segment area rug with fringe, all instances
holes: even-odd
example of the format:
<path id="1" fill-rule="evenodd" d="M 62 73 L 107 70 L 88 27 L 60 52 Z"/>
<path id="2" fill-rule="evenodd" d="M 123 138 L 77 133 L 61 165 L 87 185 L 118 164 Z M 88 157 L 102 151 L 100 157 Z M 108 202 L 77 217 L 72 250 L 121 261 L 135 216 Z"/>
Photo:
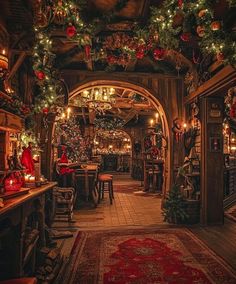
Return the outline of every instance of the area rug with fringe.
<path id="1" fill-rule="evenodd" d="M 97 283 L 136 284 L 210 284 L 214 283 L 219 284 L 236 284 L 236 272 L 206 246 L 188 230 L 180 228 L 174 229 L 138 229 L 99 231 L 93 231 L 80 232 L 75 241 L 67 271 L 62 283 L 75 284 L 93 284 Z"/>

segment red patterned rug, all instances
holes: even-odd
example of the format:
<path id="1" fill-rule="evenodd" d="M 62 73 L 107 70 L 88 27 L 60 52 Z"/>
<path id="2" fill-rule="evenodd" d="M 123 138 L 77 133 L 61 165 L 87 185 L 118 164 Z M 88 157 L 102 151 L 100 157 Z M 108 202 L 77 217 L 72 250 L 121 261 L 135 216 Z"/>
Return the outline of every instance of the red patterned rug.
<path id="1" fill-rule="evenodd" d="M 111 283 L 122 284 L 215 284 L 236 284 L 236 272 L 231 270 L 231 268 L 210 250 L 198 239 L 190 232 L 186 229 L 168 229 L 144 230 L 139 230 L 80 232 L 76 240 L 72 251 L 71 260 L 66 274 L 63 283 L 74 284 L 90 284 L 103 283 L 107 284 Z"/>

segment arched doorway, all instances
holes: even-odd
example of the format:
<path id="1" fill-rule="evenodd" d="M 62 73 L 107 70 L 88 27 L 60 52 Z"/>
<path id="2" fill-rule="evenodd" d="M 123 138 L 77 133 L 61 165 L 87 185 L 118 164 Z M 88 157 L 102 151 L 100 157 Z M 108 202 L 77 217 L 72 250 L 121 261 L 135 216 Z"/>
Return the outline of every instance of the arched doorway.
<path id="1" fill-rule="evenodd" d="M 113 80 L 103 79 L 95 80 L 93 79 L 86 82 L 78 84 L 71 92 L 70 90 L 69 98 L 69 102 L 81 93 L 86 90 L 90 88 L 99 87 L 105 87 L 122 88 L 127 90 L 131 92 L 137 93 L 139 94 L 153 104 L 153 105 L 160 115 L 160 120 L 163 127 L 163 134 L 165 138 L 166 142 L 165 164 L 164 175 L 164 197 L 167 190 L 168 191 L 170 187 L 172 174 L 170 170 L 171 168 L 171 162 L 173 158 L 171 155 L 172 142 L 170 133 L 171 129 L 170 124 L 170 118 L 168 117 L 167 108 L 164 101 L 156 94 L 147 88 L 135 83 L 128 82 L 123 80 Z"/>

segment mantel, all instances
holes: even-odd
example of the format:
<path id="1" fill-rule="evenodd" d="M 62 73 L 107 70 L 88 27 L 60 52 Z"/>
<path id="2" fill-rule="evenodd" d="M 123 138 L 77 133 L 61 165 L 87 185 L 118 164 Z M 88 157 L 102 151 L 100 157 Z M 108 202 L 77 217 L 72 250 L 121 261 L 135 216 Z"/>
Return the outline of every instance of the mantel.
<path id="1" fill-rule="evenodd" d="M 2 109 L 0 109 L 0 130 L 16 132 L 20 132 L 21 131 L 23 127 L 23 123 L 22 118 L 16 115 Z"/>
<path id="2" fill-rule="evenodd" d="M 236 69 L 234 68 L 230 65 L 229 65 L 227 66 L 226 66 L 222 69 L 214 76 L 203 84 L 194 92 L 185 97 L 184 98 L 184 104 L 188 104 L 201 97 L 209 96 L 217 92 L 218 94 L 224 92 L 226 92 L 226 90 L 234 85 L 235 85 L 236 77 Z"/>

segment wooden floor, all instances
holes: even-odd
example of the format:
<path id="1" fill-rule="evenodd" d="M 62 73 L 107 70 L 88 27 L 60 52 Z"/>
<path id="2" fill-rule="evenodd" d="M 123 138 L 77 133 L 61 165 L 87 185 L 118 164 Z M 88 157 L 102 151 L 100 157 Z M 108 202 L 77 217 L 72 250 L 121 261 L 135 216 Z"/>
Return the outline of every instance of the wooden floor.
<path id="1" fill-rule="evenodd" d="M 140 184 L 140 182 L 134 181 L 127 175 L 121 175 L 114 178 L 114 191 L 117 185 L 127 186 L 127 189 L 131 188 L 131 191 L 127 190 L 126 192 L 115 192 L 115 199 L 113 205 L 110 205 L 108 197 L 105 197 L 101 204 L 96 208 L 82 208 L 76 211 L 74 217 L 75 222 L 70 224 L 66 222 L 58 222 L 54 223 L 54 228 L 61 230 L 69 230 L 73 231 L 73 238 L 67 239 L 59 242 L 63 245 L 63 250 L 65 257 L 69 257 L 72 246 L 77 232 L 83 230 L 104 230 L 118 227 L 124 229 L 132 227 L 133 228 L 146 228 L 154 227 L 159 228 L 174 226 L 164 222 L 161 212 L 161 198 L 156 194 L 142 194 Z M 220 256 L 236 270 L 236 223 L 225 218 L 225 224 L 221 226 L 202 227 L 199 225 L 188 227 L 191 231 L 219 256 Z"/>

